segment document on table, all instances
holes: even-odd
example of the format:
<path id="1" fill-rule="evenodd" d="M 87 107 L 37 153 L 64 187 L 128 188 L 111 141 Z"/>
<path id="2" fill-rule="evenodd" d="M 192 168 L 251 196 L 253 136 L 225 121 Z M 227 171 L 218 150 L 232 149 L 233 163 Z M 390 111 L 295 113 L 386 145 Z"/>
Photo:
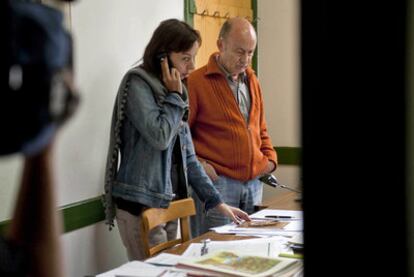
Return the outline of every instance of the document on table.
<path id="1" fill-rule="evenodd" d="M 290 210 L 270 209 L 263 209 L 259 211 L 250 215 L 250 217 L 254 218 L 258 218 L 267 219 L 265 218 L 283 217 L 281 218 L 282 220 L 284 216 L 286 220 L 292 220 L 290 221 L 299 220 L 303 220 L 303 213 L 302 211 Z"/>
<path id="2" fill-rule="evenodd" d="M 304 234 L 300 233 L 290 239 L 289 240 L 288 242 L 294 244 L 298 245 L 302 245 L 304 244 L 303 239 L 303 235 Z"/>
<path id="3" fill-rule="evenodd" d="M 145 262 L 153 265 L 162 266 L 173 266 L 177 264 L 182 257 L 183 256 L 173 254 L 165 253 L 161 253 L 153 257 L 146 259 Z"/>
<path id="4" fill-rule="evenodd" d="M 132 261 L 125 264 L 119 267 L 104 273 L 95 276 L 98 277 L 152 277 L 159 276 L 168 277 L 172 276 L 177 277 L 186 276 L 186 271 L 174 268 L 174 267 L 179 261 L 183 260 L 183 256 L 166 253 L 162 253 L 143 261 Z"/>
<path id="5" fill-rule="evenodd" d="M 121 277 L 125 276 L 132 277 L 145 277 L 160 276 L 164 271 L 165 273 L 165 268 L 155 266 L 144 262 L 138 261 L 132 261 L 124 264 L 119 267 L 101 274 L 95 276 L 98 277 Z"/>
<path id="6" fill-rule="evenodd" d="M 239 226 L 235 223 L 231 223 L 223 226 L 217 227 L 211 229 L 218 233 L 223 234 L 231 234 L 251 236 L 259 236 L 263 237 L 270 236 L 283 236 L 290 237 L 294 236 L 299 232 L 303 232 L 303 215 L 302 211 L 284 210 L 269 209 L 265 209 L 250 215 L 253 221 L 258 221 L 265 220 L 269 221 L 273 220 L 276 222 L 281 222 L 286 223 L 282 228 L 274 227 L 252 227 L 246 228 Z"/>
<path id="7" fill-rule="evenodd" d="M 212 241 L 207 244 L 208 254 L 213 253 L 217 251 L 236 251 L 240 252 L 249 253 L 249 255 L 271 257 L 277 257 L 279 253 L 288 251 L 288 245 L 287 247 L 288 238 L 284 237 L 271 237 L 269 238 L 258 238 L 241 240 L 227 241 Z M 184 253 L 181 255 L 184 257 L 194 258 L 201 257 L 201 249 L 204 245 L 201 243 L 191 243 Z"/>
<path id="8" fill-rule="evenodd" d="M 282 229 L 285 231 L 303 231 L 303 212 L 301 211 L 291 210 L 269 209 L 264 209 L 250 215 L 251 218 L 262 219 L 273 219 L 278 220 L 282 222 L 290 222 Z"/>

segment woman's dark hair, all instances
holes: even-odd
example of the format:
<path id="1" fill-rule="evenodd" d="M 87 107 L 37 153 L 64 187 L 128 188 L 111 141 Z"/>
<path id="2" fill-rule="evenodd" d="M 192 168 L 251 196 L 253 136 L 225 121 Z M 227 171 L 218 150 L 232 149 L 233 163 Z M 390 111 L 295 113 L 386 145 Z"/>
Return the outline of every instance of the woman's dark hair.
<path id="1" fill-rule="evenodd" d="M 190 49 L 196 41 L 201 45 L 201 37 L 198 31 L 192 28 L 191 26 L 184 22 L 176 19 L 169 19 L 161 22 L 160 24 L 154 32 L 151 39 L 145 49 L 143 57 L 143 63 L 142 67 L 149 72 L 157 76 L 161 75 L 161 71 L 160 62 L 157 56 L 163 53 L 180 52 L 185 51 Z"/>

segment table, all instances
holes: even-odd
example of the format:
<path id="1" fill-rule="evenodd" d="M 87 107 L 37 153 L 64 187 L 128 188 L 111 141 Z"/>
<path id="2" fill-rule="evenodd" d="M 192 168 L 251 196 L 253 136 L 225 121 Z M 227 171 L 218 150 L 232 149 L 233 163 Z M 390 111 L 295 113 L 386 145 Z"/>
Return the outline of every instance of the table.
<path id="1" fill-rule="evenodd" d="M 280 209 L 291 210 L 302 210 L 301 203 L 296 201 L 298 196 L 296 192 L 283 191 L 270 200 L 263 203 L 260 208 Z M 191 243 L 199 242 L 204 239 L 209 239 L 217 241 L 239 240 L 246 239 L 254 237 L 219 234 L 211 231 L 184 243 L 163 251 L 163 253 L 168 253 L 180 255 L 184 252 Z M 133 261 L 125 264 L 120 267 L 107 272 L 102 274 L 102 276 L 113 276 L 118 274 L 122 269 L 122 275 L 127 269 L 129 273 L 133 268 L 137 269 L 142 270 L 142 265 L 136 263 L 141 263 L 138 261 Z M 117 273 L 113 272 L 116 271 Z"/>
<path id="2" fill-rule="evenodd" d="M 302 210 L 301 202 L 297 201 L 298 193 L 289 191 L 287 192 L 282 192 L 270 200 L 263 202 L 260 208 L 280 209 L 291 210 Z M 184 252 L 191 243 L 199 242 L 205 239 L 209 239 L 219 241 L 237 240 L 253 238 L 248 236 L 240 236 L 224 234 L 219 234 L 213 231 L 208 232 L 204 234 L 186 242 L 169 249 L 163 251 L 164 253 L 168 253 L 180 255 Z"/>

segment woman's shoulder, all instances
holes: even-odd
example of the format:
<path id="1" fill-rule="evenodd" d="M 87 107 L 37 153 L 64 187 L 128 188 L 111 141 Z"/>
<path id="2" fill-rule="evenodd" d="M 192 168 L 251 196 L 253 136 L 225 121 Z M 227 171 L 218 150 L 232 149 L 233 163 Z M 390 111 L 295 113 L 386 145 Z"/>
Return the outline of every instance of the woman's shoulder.
<path id="1" fill-rule="evenodd" d="M 145 87 L 149 87 L 153 89 L 162 89 L 163 85 L 160 79 L 155 76 L 151 73 L 150 73 L 140 66 L 136 66 L 128 70 L 125 76 L 127 79 L 131 80 L 135 83 L 140 84 Z"/>
<path id="2" fill-rule="evenodd" d="M 151 73 L 146 70 L 141 66 L 137 66 L 133 67 L 128 70 L 125 75 L 128 76 L 135 76 L 145 80 L 157 81 L 159 79 Z"/>

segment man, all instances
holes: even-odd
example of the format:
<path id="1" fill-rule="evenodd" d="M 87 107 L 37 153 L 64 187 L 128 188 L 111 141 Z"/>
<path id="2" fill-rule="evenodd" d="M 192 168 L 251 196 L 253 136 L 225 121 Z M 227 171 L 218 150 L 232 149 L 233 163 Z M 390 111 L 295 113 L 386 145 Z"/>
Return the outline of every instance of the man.
<path id="1" fill-rule="evenodd" d="M 240 208 L 248 213 L 252 213 L 255 205 L 260 203 L 262 198 L 262 185 L 258 178 L 275 170 L 277 166 L 277 156 L 267 130 L 263 107 L 263 99 L 259 83 L 253 71 L 249 66 L 256 46 L 257 38 L 253 26 L 244 18 L 237 17 L 228 20 L 224 23 L 220 31 L 217 43 L 219 53 L 212 54 L 207 64 L 191 74 L 188 79 L 188 85 L 190 104 L 189 122 L 197 155 L 214 184 L 221 194 L 225 203 Z M 222 225 L 229 222 L 226 218 L 212 211 L 203 218 L 202 205 L 195 196 L 197 204 L 197 218 L 192 218 L 192 230 L 193 236 L 206 232 L 209 228 Z"/>

